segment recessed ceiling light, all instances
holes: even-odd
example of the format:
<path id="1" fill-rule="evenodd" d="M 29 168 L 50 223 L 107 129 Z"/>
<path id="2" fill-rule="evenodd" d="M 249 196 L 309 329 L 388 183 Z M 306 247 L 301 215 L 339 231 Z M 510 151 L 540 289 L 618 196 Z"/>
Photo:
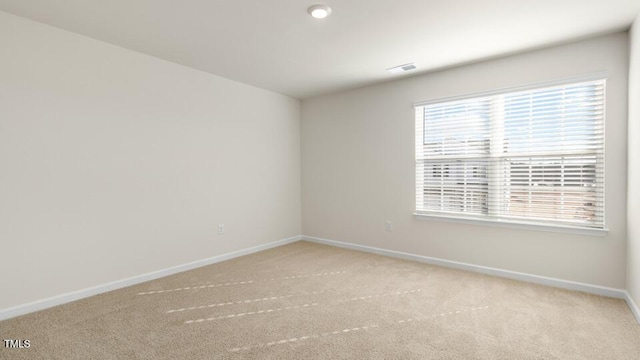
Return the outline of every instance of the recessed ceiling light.
<path id="1" fill-rule="evenodd" d="M 413 70 L 417 68 L 416 67 L 413 63 L 406 63 L 408 64 L 404 64 L 385 69 L 393 74 L 400 73 Z"/>
<path id="2" fill-rule="evenodd" d="M 326 5 L 322 5 L 318 4 L 319 5 L 314 5 L 308 8 L 308 13 L 313 17 L 317 19 L 323 19 L 327 17 L 331 14 L 331 10 L 332 11 L 330 7 Z"/>

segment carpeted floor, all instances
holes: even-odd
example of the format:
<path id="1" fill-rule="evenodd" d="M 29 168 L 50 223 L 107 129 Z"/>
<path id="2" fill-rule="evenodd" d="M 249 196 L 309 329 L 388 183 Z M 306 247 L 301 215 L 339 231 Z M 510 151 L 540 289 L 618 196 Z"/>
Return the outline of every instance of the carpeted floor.
<path id="1" fill-rule="evenodd" d="M 4 339 L 30 339 L 29 349 L 0 349 L 0 359 L 478 359 L 640 359 L 640 328 L 624 301 L 541 286 L 305 242 L 292 244 L 89 298 L 24 316 L 0 322 L 0 336 Z"/>

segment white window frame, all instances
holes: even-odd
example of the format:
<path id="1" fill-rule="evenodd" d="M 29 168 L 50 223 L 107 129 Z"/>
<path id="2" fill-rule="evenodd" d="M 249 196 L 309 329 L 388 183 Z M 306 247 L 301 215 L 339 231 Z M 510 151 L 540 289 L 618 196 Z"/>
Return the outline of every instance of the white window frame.
<path id="1" fill-rule="evenodd" d="M 606 236 L 609 230 L 606 226 L 606 216 L 604 218 L 605 225 L 601 228 L 576 226 L 552 223 L 546 224 L 536 221 L 503 219 L 487 216 L 478 216 L 462 214 L 438 213 L 439 212 L 429 213 L 419 212 L 416 210 L 413 214 L 415 219 L 422 220 L 437 221 L 453 223 L 489 226 L 529 230 L 597 236 Z M 542 88 L 566 85 L 583 82 L 602 80 L 607 80 L 607 72 L 600 72 L 587 75 L 542 82 L 532 83 L 519 86 L 502 88 L 489 91 L 466 94 L 458 96 L 441 98 L 418 102 L 413 104 L 414 109 L 426 105 L 470 99 L 537 89 Z M 424 139 L 418 139 L 418 134 L 416 133 L 414 148 L 416 147 L 419 140 L 421 144 Z M 417 161 L 414 173 L 417 175 Z M 605 196 L 603 187 L 602 199 L 604 200 Z M 489 192 L 489 197 L 496 196 Z M 603 151 L 603 161 L 605 158 L 604 149 Z M 606 108 L 606 93 L 604 102 Z M 491 146 L 499 146 L 499 144 L 492 144 Z M 416 182 L 415 186 L 417 191 L 418 184 Z M 606 142 L 604 138 L 602 142 Z"/>

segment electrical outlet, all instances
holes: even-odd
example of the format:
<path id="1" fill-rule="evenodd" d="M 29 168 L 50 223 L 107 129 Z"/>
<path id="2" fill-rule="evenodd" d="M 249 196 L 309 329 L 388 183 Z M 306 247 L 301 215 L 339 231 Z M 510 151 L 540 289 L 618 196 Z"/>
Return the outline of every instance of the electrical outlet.
<path id="1" fill-rule="evenodd" d="M 393 230 L 393 227 L 391 222 L 390 221 L 386 221 L 385 226 L 385 230 L 389 232 Z"/>
<path id="2" fill-rule="evenodd" d="M 224 224 L 218 224 L 218 235 L 223 235 L 225 232 Z"/>

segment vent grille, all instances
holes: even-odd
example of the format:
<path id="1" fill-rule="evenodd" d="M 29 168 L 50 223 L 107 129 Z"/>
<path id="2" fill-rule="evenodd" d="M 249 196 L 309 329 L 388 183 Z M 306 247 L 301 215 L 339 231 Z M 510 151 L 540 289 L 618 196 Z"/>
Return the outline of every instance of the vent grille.
<path id="1" fill-rule="evenodd" d="M 386 69 L 388 71 L 393 74 L 406 72 L 409 71 L 416 69 L 416 67 L 413 62 L 400 65 L 396 66 Z"/>

